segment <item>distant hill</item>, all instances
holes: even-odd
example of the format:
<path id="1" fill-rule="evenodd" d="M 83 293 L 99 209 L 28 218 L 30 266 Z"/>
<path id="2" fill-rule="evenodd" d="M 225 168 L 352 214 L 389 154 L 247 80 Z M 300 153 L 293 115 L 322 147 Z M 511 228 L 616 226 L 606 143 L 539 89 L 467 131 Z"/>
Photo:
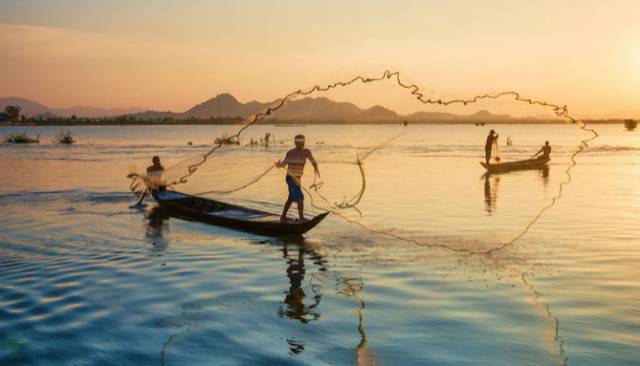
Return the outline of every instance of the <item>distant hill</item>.
<path id="1" fill-rule="evenodd" d="M 272 119 L 285 120 L 309 121 L 313 120 L 320 121 L 347 121 L 356 119 L 358 115 L 362 110 L 352 103 L 344 102 L 336 102 L 324 97 L 314 98 L 307 97 L 302 99 L 289 102 L 281 109 L 276 112 L 272 115 Z"/>
<path id="2" fill-rule="evenodd" d="M 246 103 L 241 103 L 233 96 L 227 93 L 219 94 L 219 95 L 193 107 L 182 114 L 185 117 L 205 118 L 216 117 L 241 117 L 245 118 L 257 113 L 267 108 L 271 103 L 261 103 L 254 101 Z"/>
<path id="3" fill-rule="evenodd" d="M 402 117 L 395 112 L 388 109 L 384 107 L 376 105 L 366 110 L 362 111 L 360 115 L 358 116 L 358 120 L 367 121 L 392 121 L 401 119 Z"/>
<path id="4" fill-rule="evenodd" d="M 136 113 L 144 111 L 144 109 L 136 107 L 126 108 L 114 108 L 108 109 L 96 107 L 86 106 L 76 106 L 69 108 L 65 109 L 55 108 L 50 109 L 51 113 L 58 116 L 64 117 L 68 117 L 75 115 L 78 117 L 88 117 L 92 118 L 101 117 L 110 117 L 123 115 Z"/>
<path id="5" fill-rule="evenodd" d="M 68 117 L 75 115 L 78 117 L 88 117 L 92 118 L 103 117 L 110 117 L 141 112 L 145 109 L 135 107 L 129 108 L 115 108 L 111 109 L 86 106 L 77 106 L 69 108 L 51 108 L 37 102 L 25 98 L 17 97 L 0 98 L 0 109 L 4 109 L 8 105 L 19 105 L 21 108 L 21 113 L 27 116 L 51 116 Z"/>
<path id="6" fill-rule="evenodd" d="M 505 121 L 516 120 L 516 118 L 506 115 L 494 115 L 487 111 L 480 111 L 467 116 L 436 112 L 419 112 L 403 116 L 385 107 L 377 105 L 364 110 L 352 103 L 333 101 L 325 97 L 312 98 L 307 97 L 302 99 L 290 101 L 283 107 L 272 114 L 269 118 L 280 121 L 325 122 L 391 122 L 405 120 L 416 122 L 474 122 Z M 255 101 L 243 103 L 230 94 L 223 93 L 193 107 L 182 113 L 149 111 L 132 115 L 139 118 L 162 118 L 169 117 L 177 119 L 196 118 L 204 119 L 214 117 L 238 117 L 247 118 L 259 112 L 266 110 L 269 106 L 274 105 L 277 101 L 263 103 Z"/>
<path id="7" fill-rule="evenodd" d="M 410 121 L 434 122 L 438 121 L 442 122 L 451 121 L 474 121 L 483 122 L 498 121 L 517 120 L 518 118 L 507 115 L 495 115 L 485 110 L 481 110 L 470 115 L 457 115 L 448 113 L 436 112 L 417 112 L 409 115 L 405 118 Z"/>
<path id="8" fill-rule="evenodd" d="M 49 108 L 39 103 L 24 98 L 18 97 L 7 97 L 3 98 L 0 98 L 0 109 L 3 110 L 6 106 L 11 105 L 17 105 L 21 107 L 21 114 L 30 116 L 34 116 L 47 113 L 51 113 L 50 112 Z"/>
<path id="9" fill-rule="evenodd" d="M 167 111 L 146 111 L 138 113 L 130 114 L 126 115 L 128 116 L 143 119 L 161 119 L 165 118 L 182 119 L 184 114 Z"/>

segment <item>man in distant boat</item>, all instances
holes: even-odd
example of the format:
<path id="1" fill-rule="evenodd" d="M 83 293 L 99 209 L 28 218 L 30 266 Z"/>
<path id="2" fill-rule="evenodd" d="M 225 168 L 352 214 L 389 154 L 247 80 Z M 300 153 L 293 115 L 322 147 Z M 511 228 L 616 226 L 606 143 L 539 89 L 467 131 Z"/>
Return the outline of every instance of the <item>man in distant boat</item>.
<path id="1" fill-rule="evenodd" d="M 545 141 L 545 146 L 544 144 L 541 148 L 534 156 L 535 157 L 539 155 L 538 159 L 549 160 L 550 160 L 551 147 L 549 143 L 549 141 Z"/>
<path id="2" fill-rule="evenodd" d="M 493 144 L 496 143 L 499 136 L 500 135 L 496 134 L 495 130 L 491 129 L 489 134 L 487 137 L 485 147 L 485 154 L 486 164 L 490 164 L 489 163 L 491 159 L 492 155 Z"/>
<path id="3" fill-rule="evenodd" d="M 278 167 L 286 167 L 287 170 L 286 181 L 289 193 L 288 198 L 284 206 L 281 218 L 283 222 L 287 220 L 287 213 L 292 203 L 296 202 L 297 204 L 300 222 L 304 221 L 304 195 L 301 186 L 301 180 L 306 162 L 308 159 L 313 166 L 316 175 L 320 176 L 318 165 L 310 150 L 305 147 L 305 135 L 298 135 L 294 137 L 295 148 L 288 151 L 284 159 L 280 161 L 275 165 Z"/>

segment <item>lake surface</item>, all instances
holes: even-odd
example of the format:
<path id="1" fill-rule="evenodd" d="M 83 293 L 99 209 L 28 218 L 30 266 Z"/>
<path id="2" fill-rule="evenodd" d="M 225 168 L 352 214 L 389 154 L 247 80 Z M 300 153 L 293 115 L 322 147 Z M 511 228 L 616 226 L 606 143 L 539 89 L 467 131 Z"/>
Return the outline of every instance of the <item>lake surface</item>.
<path id="1" fill-rule="evenodd" d="M 180 176 L 192 156 L 205 152 L 214 139 L 232 126 L 69 127 L 78 143 L 68 147 L 51 143 L 59 127 L 0 127 L 0 136 L 21 131 L 40 136 L 41 145 L 0 144 L 0 365 L 413 365 L 638 365 L 640 358 L 640 132 L 626 132 L 621 125 L 596 125 L 600 135 L 578 159 L 561 196 L 518 241 L 485 255 L 520 235 L 534 217 L 557 197 L 572 152 L 588 134 L 570 125 L 428 126 L 257 126 L 245 131 L 240 146 L 229 146 L 218 152 L 185 184 L 173 188 L 192 193 L 229 190 L 251 181 L 284 155 L 296 133 L 303 133 L 321 168 L 323 187 L 306 199 L 308 216 L 328 208 L 335 212 L 302 240 L 274 239 L 191 222 L 161 214 L 151 198 L 145 208 L 129 209 L 135 198 L 129 191 L 128 172 L 146 167 L 152 155 L 160 155 L 171 176 Z M 501 134 L 501 159 L 512 160 L 532 156 L 547 138 L 554 147 L 549 171 L 527 171 L 486 177 L 480 164 L 485 136 L 492 126 Z M 278 213 L 287 194 L 282 170 L 271 170 L 262 180 L 233 194 L 213 194 L 218 198 Z M 367 187 L 356 210 L 335 207 L 357 195 L 363 183 L 355 161 L 377 147 L 364 161 Z M 246 146 L 250 138 L 260 139 L 269 130 L 277 142 L 268 148 Z M 309 166 L 302 183 L 307 188 L 314 180 Z M 507 135 L 515 141 L 511 148 L 503 145 Z"/>

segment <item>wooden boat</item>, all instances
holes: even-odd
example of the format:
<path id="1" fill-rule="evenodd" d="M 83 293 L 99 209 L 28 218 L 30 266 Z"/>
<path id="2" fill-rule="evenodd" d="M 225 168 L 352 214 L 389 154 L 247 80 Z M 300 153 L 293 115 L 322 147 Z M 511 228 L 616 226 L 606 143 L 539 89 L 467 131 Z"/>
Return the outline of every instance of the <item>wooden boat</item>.
<path id="1" fill-rule="evenodd" d="M 230 204 L 174 191 L 156 191 L 151 193 L 161 207 L 181 218 L 258 234 L 277 237 L 300 236 L 315 227 L 327 216 L 328 212 L 323 213 L 303 222 L 294 221 L 280 222 L 280 215 Z"/>
<path id="2" fill-rule="evenodd" d="M 480 162 L 481 165 L 486 168 L 488 173 L 497 173 L 513 171 L 520 170 L 528 170 L 541 169 L 545 169 L 550 160 L 551 159 L 535 158 L 534 159 L 530 159 L 515 161 L 500 163 L 491 163 L 487 164 L 484 162 Z"/>

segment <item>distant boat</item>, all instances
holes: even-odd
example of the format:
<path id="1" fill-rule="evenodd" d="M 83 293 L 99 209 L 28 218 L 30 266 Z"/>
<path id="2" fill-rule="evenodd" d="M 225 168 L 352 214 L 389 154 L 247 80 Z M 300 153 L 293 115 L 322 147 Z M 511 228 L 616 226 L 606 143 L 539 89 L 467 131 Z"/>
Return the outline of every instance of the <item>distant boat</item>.
<path id="1" fill-rule="evenodd" d="M 244 207 L 173 191 L 157 191 L 152 194 L 161 207 L 181 218 L 258 234 L 277 237 L 300 236 L 315 227 L 327 216 L 328 212 L 323 213 L 303 222 L 293 221 L 280 222 L 280 215 L 259 210 Z"/>
<path id="2" fill-rule="evenodd" d="M 549 163 L 550 159 L 535 158 L 523 160 L 491 164 L 493 163 L 486 164 L 484 161 L 479 163 L 486 169 L 488 173 L 497 173 L 513 171 L 522 170 L 529 170 L 542 169 L 546 168 L 548 163 Z"/>

